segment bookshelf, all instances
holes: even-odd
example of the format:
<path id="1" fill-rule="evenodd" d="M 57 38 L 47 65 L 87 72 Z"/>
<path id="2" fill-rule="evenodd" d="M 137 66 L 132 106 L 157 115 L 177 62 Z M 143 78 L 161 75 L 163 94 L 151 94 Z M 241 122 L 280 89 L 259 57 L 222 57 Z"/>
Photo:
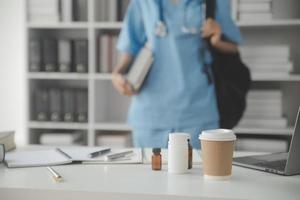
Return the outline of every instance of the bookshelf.
<path id="1" fill-rule="evenodd" d="M 27 20 L 26 26 L 28 41 L 28 47 L 30 38 L 35 37 L 43 37 L 66 38 L 74 39 L 79 38 L 85 38 L 88 42 L 88 69 L 86 73 L 64 72 L 30 72 L 27 65 L 27 88 L 28 98 L 27 127 L 28 143 L 39 143 L 39 137 L 44 132 L 82 131 L 85 137 L 85 144 L 91 146 L 97 145 L 97 136 L 104 134 L 128 135 L 131 131 L 130 127 L 126 124 L 126 115 L 130 102 L 130 98 L 120 96 L 114 89 L 111 83 L 111 75 L 108 73 L 103 73 L 99 72 L 98 49 L 98 36 L 102 34 L 108 34 L 117 35 L 122 27 L 122 23 L 118 18 L 106 19 L 101 16 L 101 9 L 98 9 L 103 2 L 108 0 L 85 0 L 87 5 L 86 8 L 87 18 L 85 21 L 75 22 L 71 21 L 65 22 L 31 22 Z M 245 40 L 245 44 L 264 44 L 268 45 L 277 44 L 286 44 L 290 46 L 291 50 L 291 56 L 294 68 L 293 73 L 282 76 L 278 76 L 262 74 L 253 74 L 253 89 L 278 89 L 283 92 L 282 107 L 283 113 L 286 117 L 288 122 L 288 126 L 282 129 L 272 128 L 243 128 L 237 127 L 235 130 L 238 135 L 264 136 L 285 136 L 290 137 L 293 131 L 292 127 L 295 119 L 300 100 L 300 57 L 298 49 L 300 49 L 300 41 L 298 37 L 300 33 L 300 11 L 292 8 L 299 6 L 300 3 L 296 0 L 288 0 L 288 3 L 282 4 L 281 0 L 273 0 L 273 10 L 274 19 L 270 20 L 250 21 L 241 21 L 236 18 L 237 25 L 240 27 Z M 35 120 L 32 116 L 33 108 L 32 98 L 32 93 L 41 85 L 60 87 L 77 87 L 86 89 L 88 96 L 88 119 L 86 123 L 72 122 L 47 122 Z M 236 7 L 239 1 L 233 0 L 233 8 Z M 237 16 L 237 10 L 233 9 L 233 16 Z"/>
<path id="2" fill-rule="evenodd" d="M 27 21 L 26 26 L 28 42 L 27 47 L 29 48 L 30 39 L 35 38 L 48 37 L 58 39 L 63 38 L 72 39 L 83 38 L 88 41 L 88 68 L 86 73 L 68 72 L 32 72 L 27 65 L 27 84 L 28 100 L 27 125 L 28 143 L 39 143 L 40 136 L 45 133 L 76 132 L 81 131 L 84 136 L 85 141 L 83 144 L 91 146 L 96 144 L 97 135 L 110 133 L 128 134 L 131 129 L 124 124 L 129 100 L 120 96 L 112 89 L 110 75 L 107 73 L 99 73 L 98 69 L 96 39 L 103 32 L 117 34 L 121 27 L 122 22 L 112 21 L 101 21 L 97 13 L 102 0 L 83 0 L 86 4 L 86 20 L 76 22 L 72 20 L 64 21 L 55 21 L 45 22 L 28 20 L 29 9 L 26 5 Z M 33 99 L 34 97 L 33 92 L 41 86 L 48 88 L 54 87 L 57 88 L 82 88 L 88 91 L 88 120 L 85 122 L 68 122 L 46 121 L 37 121 L 33 116 L 34 106 Z M 122 110 L 122 115 L 117 111 L 113 111 L 107 108 L 117 108 Z M 109 99 L 121 99 L 115 102 Z M 27 6 L 31 1 L 27 0 Z M 28 64 L 29 66 L 29 54 L 28 57 Z M 121 106 L 115 106 L 114 103 Z M 125 105 L 123 101 L 127 102 Z"/>

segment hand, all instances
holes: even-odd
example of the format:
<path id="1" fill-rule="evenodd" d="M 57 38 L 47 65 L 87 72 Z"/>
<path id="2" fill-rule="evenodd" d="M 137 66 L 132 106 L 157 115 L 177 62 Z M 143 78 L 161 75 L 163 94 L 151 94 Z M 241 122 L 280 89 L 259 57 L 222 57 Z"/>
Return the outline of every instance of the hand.
<path id="1" fill-rule="evenodd" d="M 112 82 L 117 91 L 121 94 L 127 96 L 131 96 L 135 94 L 131 86 L 124 78 L 122 74 L 118 73 L 113 73 L 112 76 Z"/>
<path id="2" fill-rule="evenodd" d="M 221 36 L 222 32 L 220 25 L 214 20 L 210 18 L 206 20 L 202 30 L 202 37 L 206 38 L 210 38 L 210 41 L 213 46 L 217 45 L 221 40 Z"/>

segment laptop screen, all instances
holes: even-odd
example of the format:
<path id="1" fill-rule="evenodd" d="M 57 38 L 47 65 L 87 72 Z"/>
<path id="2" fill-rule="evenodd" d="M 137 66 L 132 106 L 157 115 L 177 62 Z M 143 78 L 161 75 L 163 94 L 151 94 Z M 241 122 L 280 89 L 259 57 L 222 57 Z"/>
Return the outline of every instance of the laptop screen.
<path id="1" fill-rule="evenodd" d="M 300 173 L 300 159 L 298 159 L 298 158 L 300 154 L 300 121 L 299 123 L 300 117 L 300 108 L 299 106 L 297 117 L 295 122 L 295 126 L 293 135 L 291 140 L 290 147 L 288 155 L 287 163 L 286 168 L 286 173 L 287 175 L 292 174 Z"/>

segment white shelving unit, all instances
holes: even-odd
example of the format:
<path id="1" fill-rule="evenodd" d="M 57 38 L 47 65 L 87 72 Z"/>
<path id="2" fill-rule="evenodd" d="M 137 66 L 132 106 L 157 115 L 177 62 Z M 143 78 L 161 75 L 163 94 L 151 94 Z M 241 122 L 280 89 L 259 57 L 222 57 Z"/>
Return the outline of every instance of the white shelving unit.
<path id="1" fill-rule="evenodd" d="M 88 60 L 89 65 L 88 69 L 88 73 L 83 74 L 77 73 L 65 73 L 27 72 L 28 94 L 44 82 L 59 85 L 75 85 L 88 89 L 88 123 L 40 122 L 31 120 L 31 102 L 30 95 L 28 95 L 28 121 L 27 125 L 28 131 L 28 142 L 33 144 L 36 140 L 38 130 L 84 130 L 87 134 L 87 145 L 91 146 L 95 145 L 96 136 L 102 132 L 119 133 L 127 133 L 131 131 L 130 127 L 126 123 L 126 116 L 130 100 L 129 98 L 121 96 L 113 89 L 111 82 L 111 75 L 99 73 L 97 69 L 97 36 L 102 33 L 118 33 L 122 26 L 122 22 L 104 22 L 98 21 L 96 15 L 98 11 L 97 6 L 99 0 L 87 0 L 88 6 L 87 8 L 88 18 L 87 22 L 53 23 L 49 24 L 28 22 L 26 26 L 28 37 L 46 35 L 57 37 L 84 38 L 88 40 L 89 49 Z M 237 21 L 238 26 L 240 27 L 245 40 L 246 44 L 255 44 L 259 43 L 270 44 L 290 44 L 292 53 L 291 54 L 294 63 L 295 73 L 284 77 L 261 76 L 257 75 L 253 76 L 253 88 L 280 88 L 284 91 L 283 110 L 288 119 L 289 126 L 293 126 L 300 100 L 300 42 L 299 38 L 300 32 L 300 17 L 295 19 L 283 18 L 275 19 L 271 21 L 251 22 L 243 22 Z M 290 136 L 293 130 L 289 128 L 283 130 L 271 129 L 246 129 L 236 128 L 236 132 L 241 135 L 245 134 L 282 135 Z M 289 0 L 298 6 L 297 0 Z"/>
<path id="2" fill-rule="evenodd" d="M 300 24 L 300 19 L 278 19 L 276 20 L 269 21 L 253 22 L 237 22 L 237 25 L 242 28 L 260 27 L 288 27 L 299 26 Z"/>
<path id="3" fill-rule="evenodd" d="M 121 28 L 122 22 L 101 22 L 96 19 L 96 13 L 99 9 L 97 8 L 99 0 L 86 0 L 87 6 L 88 20 L 85 22 L 69 22 L 47 23 L 41 23 L 27 22 L 26 26 L 28 41 L 32 37 L 50 36 L 56 38 L 62 37 L 71 39 L 76 38 L 86 38 L 88 41 L 88 73 L 84 73 L 36 72 L 27 72 L 28 111 L 27 117 L 28 121 L 27 125 L 28 143 L 38 143 L 39 131 L 61 131 L 72 130 L 76 131 L 81 130 L 86 133 L 87 145 L 91 146 L 95 145 L 96 136 L 102 132 L 119 133 L 126 133 L 130 132 L 130 128 L 125 123 L 126 116 L 129 100 L 117 94 L 113 89 L 111 83 L 111 78 L 110 74 L 103 74 L 98 72 L 97 67 L 97 36 L 102 32 L 118 32 Z M 34 121 L 31 116 L 32 114 L 32 98 L 30 94 L 41 84 L 46 84 L 54 85 L 58 87 L 70 86 L 86 88 L 88 91 L 88 123 L 71 122 L 48 122 Z M 117 99 L 115 103 L 113 99 Z M 123 101 L 127 103 L 125 105 Z M 113 109 L 108 109 L 110 107 Z"/>

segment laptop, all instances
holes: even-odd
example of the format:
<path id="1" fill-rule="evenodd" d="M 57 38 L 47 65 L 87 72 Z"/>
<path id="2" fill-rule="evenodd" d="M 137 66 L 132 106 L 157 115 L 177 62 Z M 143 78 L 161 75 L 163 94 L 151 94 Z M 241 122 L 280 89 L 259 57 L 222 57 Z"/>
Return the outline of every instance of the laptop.
<path id="1" fill-rule="evenodd" d="M 300 153 L 300 107 L 299 107 L 297 116 L 294 129 L 294 133 L 293 133 L 289 150 L 287 153 L 276 153 L 264 155 L 249 156 L 233 158 L 233 164 L 239 166 L 263 171 L 276 174 L 290 176 L 288 175 L 293 175 L 300 174 L 300 161 L 299 157 Z"/>

